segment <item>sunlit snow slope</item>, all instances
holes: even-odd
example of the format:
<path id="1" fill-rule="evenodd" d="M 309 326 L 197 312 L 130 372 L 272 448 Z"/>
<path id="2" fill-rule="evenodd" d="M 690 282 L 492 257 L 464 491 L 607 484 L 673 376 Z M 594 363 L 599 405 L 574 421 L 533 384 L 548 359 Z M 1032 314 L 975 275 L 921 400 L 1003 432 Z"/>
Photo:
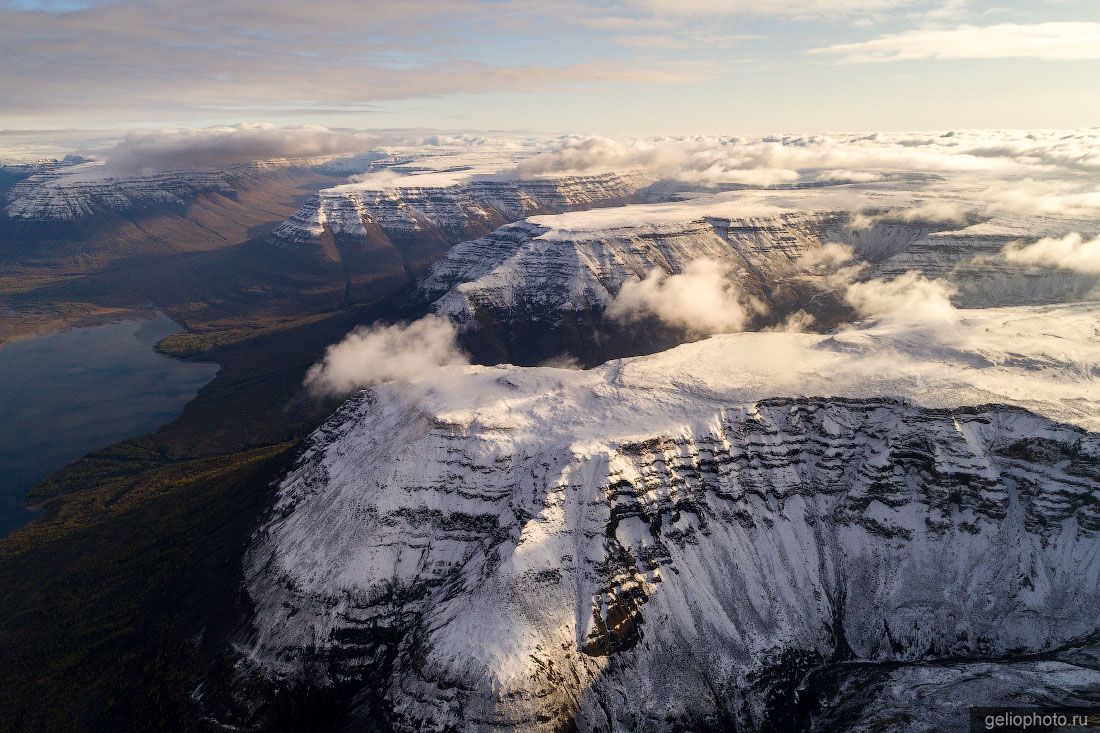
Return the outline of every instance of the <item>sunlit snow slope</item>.
<path id="1" fill-rule="evenodd" d="M 307 658 L 314 678 L 347 694 L 361 723 L 382 720 L 397 728 L 649 730 L 775 723 L 804 671 L 833 659 L 908 660 L 954 656 L 983 659 L 1077 644 L 1098 631 L 1100 533 L 1100 303 L 963 312 L 958 327 L 930 332 L 890 325 L 829 335 L 758 333 L 718 336 L 649 357 L 618 361 L 590 370 L 458 367 L 417 384 L 384 386 L 354 398 L 313 435 L 298 467 L 280 484 L 275 510 L 249 553 L 247 591 L 255 606 L 254 631 L 242 645 L 242 675 L 277 687 L 302 676 Z"/>

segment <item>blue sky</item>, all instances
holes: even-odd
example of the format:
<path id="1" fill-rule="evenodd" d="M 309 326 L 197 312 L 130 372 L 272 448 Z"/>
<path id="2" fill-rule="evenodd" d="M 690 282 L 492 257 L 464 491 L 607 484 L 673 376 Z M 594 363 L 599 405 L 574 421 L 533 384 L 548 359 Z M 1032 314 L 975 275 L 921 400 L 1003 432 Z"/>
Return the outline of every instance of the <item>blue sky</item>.
<path id="1" fill-rule="evenodd" d="M 31 129 L 197 126 L 248 121 L 364 128 L 503 129 L 639 135 L 750 133 L 787 131 L 1071 127 L 1100 124 L 1100 4 L 1094 0 L 632 0 L 533 2 L 526 0 L 419 0 L 407 3 L 319 0 L 308 5 L 252 0 L 135 1 L 17 0 L 0 4 L 0 128 Z"/>

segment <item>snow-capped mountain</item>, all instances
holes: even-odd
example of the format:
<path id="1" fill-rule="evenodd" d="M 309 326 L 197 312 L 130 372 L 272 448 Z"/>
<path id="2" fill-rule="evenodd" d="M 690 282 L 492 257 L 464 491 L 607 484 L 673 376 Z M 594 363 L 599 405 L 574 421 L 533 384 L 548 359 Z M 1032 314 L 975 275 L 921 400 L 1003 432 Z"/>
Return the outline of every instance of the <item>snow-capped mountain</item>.
<path id="1" fill-rule="evenodd" d="M 514 221 L 535 213 L 558 212 L 627 202 L 646 181 L 640 175 L 609 174 L 532 179 L 478 179 L 456 184 L 428 185 L 416 176 L 381 187 L 372 187 L 367 184 L 350 184 L 323 190 L 272 234 L 282 243 L 306 243 L 316 241 L 324 232 L 361 237 L 369 236 L 369 228 L 377 227 L 390 236 L 439 231 L 452 240 L 488 231 L 503 223 Z"/>
<path id="2" fill-rule="evenodd" d="M 533 217 L 455 246 L 420 285 L 425 296 L 436 303 L 437 310 L 466 322 L 484 314 L 519 321 L 525 311 L 543 311 L 550 321 L 567 313 L 605 309 L 627 279 L 642 279 L 655 268 L 677 274 L 693 261 L 704 257 L 730 267 L 742 293 L 764 301 L 771 300 L 788 277 L 807 274 L 807 268 L 799 262 L 810 251 L 846 238 L 848 216 L 844 212 L 783 210 L 773 207 L 724 205 L 690 202 L 684 204 L 640 205 L 553 216 Z"/>
<path id="3" fill-rule="evenodd" d="M 780 192 L 750 191 L 698 197 L 675 203 L 638 205 L 530 218 L 454 246 L 421 283 L 420 291 L 436 310 L 466 324 L 521 340 L 526 330 L 538 331 L 526 341 L 538 340 L 560 350 L 584 351 L 571 332 L 600 330 L 604 312 L 626 282 L 641 280 L 654 270 L 675 275 L 702 257 L 725 266 L 742 297 L 759 305 L 755 326 L 778 322 L 795 310 L 805 310 L 834 325 L 843 306 L 843 286 L 852 279 L 893 278 L 910 271 L 946 281 L 958 290 L 957 303 L 973 308 L 1084 299 L 1097 290 L 1097 277 L 1015 264 L 1000 255 L 1005 245 L 1082 227 L 1053 217 L 974 217 L 974 224 L 905 214 L 914 203 L 911 190 L 855 186 Z M 852 261 L 823 261 L 823 248 L 837 243 L 851 249 Z M 853 202 L 872 203 L 881 212 L 873 218 L 861 215 Z M 838 269 L 861 265 L 861 270 L 848 269 L 847 278 L 836 278 Z"/>
<path id="4" fill-rule="evenodd" d="M 15 184 L 8 193 L 3 214 L 12 219 L 32 222 L 79 221 L 107 214 L 120 214 L 161 207 L 183 207 L 201 194 L 216 193 L 232 196 L 239 188 L 251 185 L 273 173 L 290 169 L 308 169 L 329 163 L 332 156 L 322 158 L 300 159 L 283 159 L 233 165 L 218 169 L 177 171 L 149 174 L 115 174 L 101 162 L 91 161 L 71 165 L 46 167 Z"/>
<path id="5" fill-rule="evenodd" d="M 386 723 L 396 729 L 651 730 L 779 724 L 806 672 L 840 660 L 991 659 L 1082 644 L 1099 631 L 1095 610 L 1100 600 L 1100 394 L 1099 303 L 965 312 L 951 332 L 937 335 L 892 325 L 822 334 L 734 333 L 586 371 L 546 368 L 454 367 L 410 385 L 388 384 L 353 398 L 311 437 L 296 469 L 280 484 L 272 516 L 256 535 L 246 565 L 253 631 L 239 646 L 240 689 L 289 690 L 305 677 L 348 705 L 353 723 Z"/>
<path id="6" fill-rule="evenodd" d="M 645 220 L 647 207 L 639 207 L 638 218 L 620 225 L 599 226 L 599 214 L 535 217 L 497 230 L 483 238 L 458 245 L 421 285 L 425 294 L 439 301 L 440 311 L 467 318 L 479 307 L 508 308 L 525 301 L 534 301 L 554 309 L 579 309 L 607 305 L 627 278 L 644 278 L 654 267 L 677 273 L 696 258 L 712 258 L 737 267 L 745 286 L 759 296 L 780 271 L 790 269 L 799 258 L 828 240 L 827 232 L 839 232 L 843 225 L 843 216 L 834 212 L 789 212 L 732 218 L 706 217 L 656 224 Z M 630 210 L 616 213 L 630 217 Z"/>
<path id="7" fill-rule="evenodd" d="M 468 178 L 467 170 L 457 174 L 400 175 L 386 183 L 355 183 L 322 190 L 264 239 L 268 256 L 284 262 L 288 278 L 305 273 L 322 272 L 328 283 L 339 283 L 345 300 L 371 300 L 420 276 L 457 242 L 477 238 L 501 225 L 535 213 L 564 211 L 626 203 L 646 181 L 639 176 L 611 174 L 524 180 Z"/>

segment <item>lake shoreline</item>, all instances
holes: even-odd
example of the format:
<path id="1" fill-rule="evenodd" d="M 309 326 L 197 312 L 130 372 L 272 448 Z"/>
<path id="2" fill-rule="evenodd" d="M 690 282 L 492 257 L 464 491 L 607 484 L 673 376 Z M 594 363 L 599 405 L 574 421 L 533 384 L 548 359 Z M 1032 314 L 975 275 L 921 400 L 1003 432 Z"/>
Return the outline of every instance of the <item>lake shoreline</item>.
<path id="1" fill-rule="evenodd" d="M 25 501 L 34 487 L 68 464 L 115 443 L 145 435 L 173 421 L 206 384 L 214 379 L 220 365 L 206 361 L 179 359 L 156 348 L 161 340 L 186 329 L 160 312 L 149 309 L 145 318 L 125 317 L 103 324 L 77 327 L 0 344 L 0 409 L 8 418 L 0 430 L 0 538 L 40 516 L 43 504 L 30 505 Z"/>

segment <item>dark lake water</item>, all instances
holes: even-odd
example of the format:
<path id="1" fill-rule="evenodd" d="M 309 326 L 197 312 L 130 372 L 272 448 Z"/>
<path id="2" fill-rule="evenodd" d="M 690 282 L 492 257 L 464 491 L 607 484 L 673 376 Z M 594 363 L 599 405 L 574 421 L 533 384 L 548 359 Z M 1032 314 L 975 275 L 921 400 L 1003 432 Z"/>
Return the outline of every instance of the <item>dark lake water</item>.
<path id="1" fill-rule="evenodd" d="M 217 365 L 185 362 L 156 353 L 152 347 L 163 337 L 182 330 L 179 325 L 159 313 L 155 318 L 86 328 L 14 342 L 0 347 L 0 537 L 33 518 L 21 502 L 31 487 L 54 471 L 96 449 L 152 431 L 172 420 L 218 370 Z"/>

